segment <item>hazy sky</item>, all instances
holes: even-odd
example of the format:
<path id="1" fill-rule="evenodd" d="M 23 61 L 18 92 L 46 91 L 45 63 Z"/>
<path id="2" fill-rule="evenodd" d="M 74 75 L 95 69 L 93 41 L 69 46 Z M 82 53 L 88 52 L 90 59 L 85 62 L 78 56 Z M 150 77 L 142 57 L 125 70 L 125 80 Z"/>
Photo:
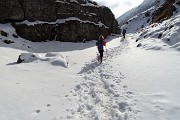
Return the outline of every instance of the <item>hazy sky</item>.
<path id="1" fill-rule="evenodd" d="M 127 11 L 136 6 L 137 6 L 143 2 L 145 0 L 93 0 L 99 3 L 100 5 L 104 5 L 110 8 L 114 14 L 116 18 L 118 17 Z"/>

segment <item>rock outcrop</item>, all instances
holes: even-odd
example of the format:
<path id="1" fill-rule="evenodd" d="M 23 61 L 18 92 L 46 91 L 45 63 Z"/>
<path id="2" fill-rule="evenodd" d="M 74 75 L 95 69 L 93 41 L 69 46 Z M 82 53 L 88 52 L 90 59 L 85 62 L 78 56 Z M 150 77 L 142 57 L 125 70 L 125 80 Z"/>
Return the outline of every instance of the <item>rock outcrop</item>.
<path id="1" fill-rule="evenodd" d="M 176 11 L 176 7 L 172 4 L 174 4 L 176 0 L 166 0 L 163 5 L 156 10 L 153 15 L 152 19 L 152 23 L 162 22 L 163 21 L 168 19 L 172 16 L 174 11 Z"/>
<path id="2" fill-rule="evenodd" d="M 13 22 L 13 26 L 14 26 L 18 35 L 28 40 L 36 42 L 49 40 L 68 41 L 83 41 L 84 39 L 88 40 L 97 39 L 100 34 L 104 35 L 105 37 L 111 33 L 120 33 L 118 23 L 110 9 L 104 6 L 98 6 L 97 3 L 90 0 L 7 0 L 0 0 L 0 22 Z"/>
<path id="3" fill-rule="evenodd" d="M 21 0 L 0 0 L 0 22 L 13 21 L 20 21 L 24 20 L 24 12 L 22 8 L 22 7 L 19 2 Z"/>

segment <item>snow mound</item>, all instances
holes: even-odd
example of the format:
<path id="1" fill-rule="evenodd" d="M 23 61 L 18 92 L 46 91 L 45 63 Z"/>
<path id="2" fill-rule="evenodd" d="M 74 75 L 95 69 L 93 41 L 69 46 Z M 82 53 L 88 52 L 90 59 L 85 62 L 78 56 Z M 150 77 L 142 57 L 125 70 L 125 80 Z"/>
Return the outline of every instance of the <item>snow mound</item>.
<path id="1" fill-rule="evenodd" d="M 51 65 L 57 66 L 61 66 L 67 68 L 68 66 L 68 64 L 65 59 L 58 59 L 61 58 L 60 56 L 59 58 L 55 58 L 50 60 Z"/>
<path id="2" fill-rule="evenodd" d="M 49 63 L 50 61 L 51 65 L 57 66 L 68 67 L 68 57 L 67 56 L 65 57 L 62 55 L 58 53 L 48 53 L 44 56 L 47 58 L 49 58 Z"/>
<path id="3" fill-rule="evenodd" d="M 60 55 L 57 53 L 48 53 L 44 56 L 47 57 L 54 57 Z"/>
<path id="4" fill-rule="evenodd" d="M 67 68 L 68 66 L 68 64 L 67 57 L 63 57 L 61 54 L 53 53 L 48 53 L 44 56 L 46 57 L 43 57 L 37 54 L 33 53 L 21 53 L 20 57 L 19 55 L 18 63 L 28 63 L 36 61 L 47 62 L 49 62 L 51 65 L 64 67 Z"/>
<path id="5" fill-rule="evenodd" d="M 39 59 L 39 56 L 37 54 L 31 53 L 21 53 L 21 56 L 20 54 L 19 59 L 24 63 L 29 63 L 35 61 Z"/>
<path id="6" fill-rule="evenodd" d="M 148 43 L 148 42 L 144 44 L 141 46 L 147 50 L 164 50 L 163 46 L 161 45 L 163 44 L 157 44 L 159 43 L 156 44 L 152 43 Z"/>

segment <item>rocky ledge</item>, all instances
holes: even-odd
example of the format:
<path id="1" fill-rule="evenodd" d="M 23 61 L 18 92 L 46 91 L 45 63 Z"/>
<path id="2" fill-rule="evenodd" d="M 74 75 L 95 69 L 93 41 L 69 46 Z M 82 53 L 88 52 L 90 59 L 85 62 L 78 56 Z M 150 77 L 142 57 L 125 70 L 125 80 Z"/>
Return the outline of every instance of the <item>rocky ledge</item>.
<path id="1" fill-rule="evenodd" d="M 165 0 L 165 1 L 162 6 L 157 9 L 154 13 L 152 19 L 152 23 L 154 23 L 161 22 L 170 18 L 176 10 L 176 7 L 174 5 L 175 2 L 178 6 L 179 2 L 176 1 L 178 0 Z"/>
<path id="2" fill-rule="evenodd" d="M 97 5 L 97 3 L 90 0 L 0 0 L 0 22 L 3 23 L 11 22 L 13 26 L 16 30 L 16 33 L 21 37 L 34 42 L 37 42 L 49 40 L 66 41 L 71 41 L 75 42 L 80 41 L 97 39 L 100 34 L 104 35 L 105 37 L 112 33 L 119 33 L 118 23 L 110 9 L 104 6 Z"/>

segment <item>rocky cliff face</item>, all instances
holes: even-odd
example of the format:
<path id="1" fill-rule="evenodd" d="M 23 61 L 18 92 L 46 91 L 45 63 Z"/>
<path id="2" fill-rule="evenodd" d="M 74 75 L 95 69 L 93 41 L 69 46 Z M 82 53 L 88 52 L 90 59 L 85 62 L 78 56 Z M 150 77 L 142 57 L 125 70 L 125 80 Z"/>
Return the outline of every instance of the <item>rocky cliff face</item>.
<path id="1" fill-rule="evenodd" d="M 168 19 L 172 16 L 174 11 L 176 11 L 176 8 L 173 4 L 178 0 L 166 0 L 163 5 L 156 10 L 153 15 L 152 19 L 152 23 L 161 22 Z"/>
<path id="2" fill-rule="evenodd" d="M 0 0 L 0 22 L 13 22 L 13 26 L 14 26 L 18 35 L 26 39 L 33 41 L 44 41 L 48 40 L 69 41 L 81 41 L 85 39 L 88 40 L 96 39 L 101 34 L 105 36 L 109 35 L 111 33 L 119 33 L 118 24 L 114 16 L 109 8 L 103 6 L 99 6 L 94 2 L 90 0 L 7 0 Z"/>
<path id="3" fill-rule="evenodd" d="M 0 0 L 0 20 L 1 22 L 10 21 L 14 21 L 23 20 L 24 18 L 24 12 L 21 6 L 22 5 L 20 5 L 18 0 L 7 0 L 9 1 L 5 0 Z"/>

